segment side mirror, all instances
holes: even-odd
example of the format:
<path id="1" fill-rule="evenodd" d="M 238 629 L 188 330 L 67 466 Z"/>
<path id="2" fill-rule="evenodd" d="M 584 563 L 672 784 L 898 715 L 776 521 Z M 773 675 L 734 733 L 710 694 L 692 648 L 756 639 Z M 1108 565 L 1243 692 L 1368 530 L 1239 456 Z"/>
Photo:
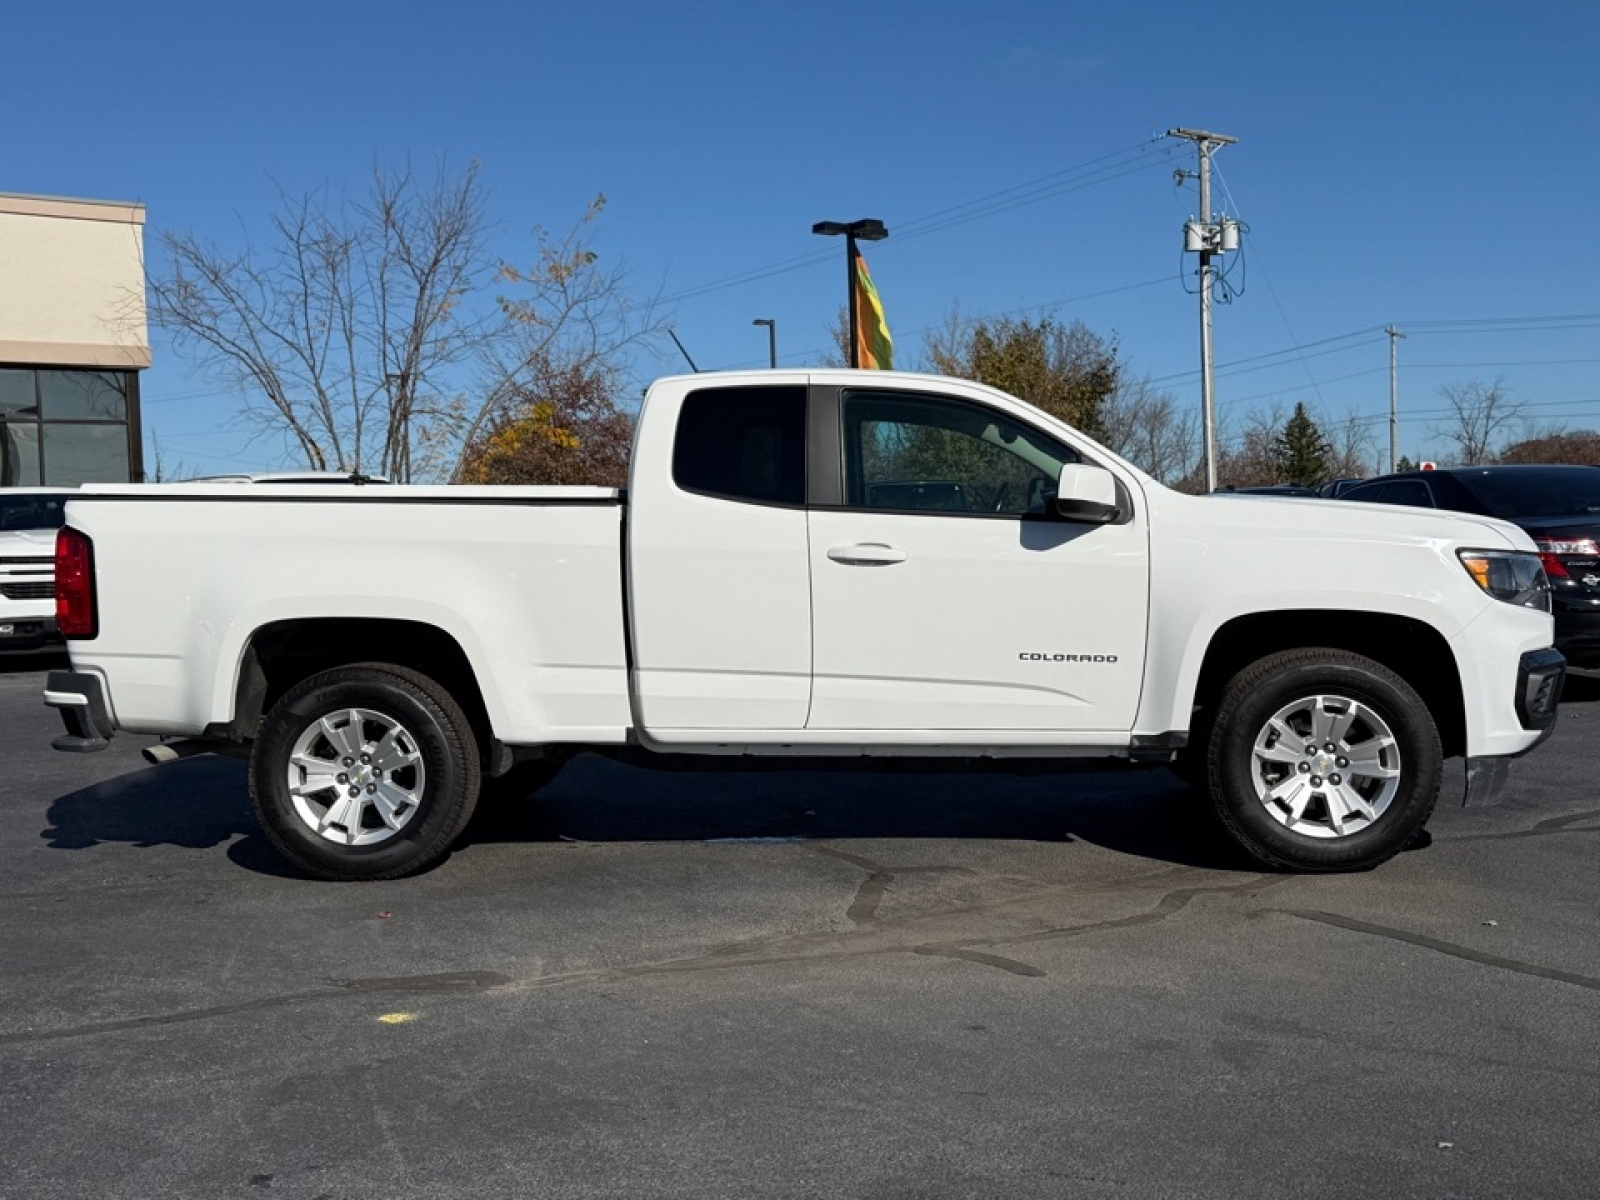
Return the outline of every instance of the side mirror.
<path id="1" fill-rule="evenodd" d="M 1112 522 L 1122 514 L 1117 499 L 1117 485 L 1112 473 L 1101 467 L 1088 464 L 1065 464 L 1061 470 L 1053 510 L 1062 519 L 1079 523 L 1100 524 Z"/>

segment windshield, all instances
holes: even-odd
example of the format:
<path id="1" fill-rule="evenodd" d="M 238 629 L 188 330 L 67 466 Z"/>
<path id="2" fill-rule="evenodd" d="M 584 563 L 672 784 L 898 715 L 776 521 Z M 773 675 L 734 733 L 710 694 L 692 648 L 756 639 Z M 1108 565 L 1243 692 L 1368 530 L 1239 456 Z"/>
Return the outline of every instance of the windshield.
<path id="1" fill-rule="evenodd" d="M 1592 517 L 1600 513 L 1600 468 L 1579 467 L 1570 469 L 1499 470 L 1460 473 L 1456 477 L 1485 507 L 1491 515 L 1504 519 L 1531 518 Z"/>
<path id="2" fill-rule="evenodd" d="M 11 495 L 0 494 L 0 531 L 60 529 L 63 525 L 65 504 L 68 498 L 66 493 L 28 493 Z"/>

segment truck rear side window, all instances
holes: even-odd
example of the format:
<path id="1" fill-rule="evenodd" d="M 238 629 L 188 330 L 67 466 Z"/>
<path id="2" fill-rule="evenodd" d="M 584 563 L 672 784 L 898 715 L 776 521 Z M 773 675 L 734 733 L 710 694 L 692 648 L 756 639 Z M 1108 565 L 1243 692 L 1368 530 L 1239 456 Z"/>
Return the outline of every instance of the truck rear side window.
<path id="1" fill-rule="evenodd" d="M 751 503 L 803 506 L 805 499 L 806 392 L 804 386 L 706 388 L 690 393 L 684 400 L 677 426 L 673 456 L 674 484 L 687 491 Z"/>

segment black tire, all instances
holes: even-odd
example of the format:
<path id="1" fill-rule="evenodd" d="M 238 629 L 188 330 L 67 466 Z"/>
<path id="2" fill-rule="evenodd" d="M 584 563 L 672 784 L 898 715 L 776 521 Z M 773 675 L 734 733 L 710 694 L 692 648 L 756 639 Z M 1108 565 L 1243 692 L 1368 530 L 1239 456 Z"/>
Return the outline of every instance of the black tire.
<path id="1" fill-rule="evenodd" d="M 1361 655 L 1329 648 L 1307 648 L 1273 654 L 1241 670 L 1226 687 L 1213 722 L 1208 746 L 1207 787 L 1214 808 L 1225 829 L 1258 861 L 1275 868 L 1309 872 L 1355 871 L 1376 867 L 1415 840 L 1432 814 L 1440 790 L 1443 757 L 1437 728 L 1426 705 L 1406 681 L 1382 665 Z"/>
<path id="2" fill-rule="evenodd" d="M 467 716 L 449 694 L 425 675 L 389 664 L 365 663 L 329 670 L 306 679 L 287 692 L 266 715 L 250 759 L 250 793 L 256 815 L 267 836 L 285 857 L 310 875 L 331 880 L 379 880 L 396 878 L 425 869 L 446 854 L 472 815 L 480 787 L 479 753 Z M 328 786 L 314 791 L 311 786 L 326 778 Z"/>

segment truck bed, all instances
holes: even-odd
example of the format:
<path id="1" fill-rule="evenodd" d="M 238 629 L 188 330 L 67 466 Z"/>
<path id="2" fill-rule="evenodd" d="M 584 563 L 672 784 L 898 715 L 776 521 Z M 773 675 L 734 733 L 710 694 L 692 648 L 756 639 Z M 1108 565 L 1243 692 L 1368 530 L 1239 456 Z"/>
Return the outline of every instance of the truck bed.
<path id="1" fill-rule="evenodd" d="M 506 743 L 621 742 L 630 723 L 622 600 L 623 498 L 618 490 L 582 487 L 278 486 L 177 484 L 87 487 L 74 498 L 72 520 L 95 544 L 100 634 L 75 646 L 74 666 L 114 680 L 106 695 L 116 724 L 131 731 L 197 734 L 230 720 L 244 647 L 255 631 L 280 622 L 381 620 L 437 627 L 456 641 L 476 675 L 494 727 Z"/>

